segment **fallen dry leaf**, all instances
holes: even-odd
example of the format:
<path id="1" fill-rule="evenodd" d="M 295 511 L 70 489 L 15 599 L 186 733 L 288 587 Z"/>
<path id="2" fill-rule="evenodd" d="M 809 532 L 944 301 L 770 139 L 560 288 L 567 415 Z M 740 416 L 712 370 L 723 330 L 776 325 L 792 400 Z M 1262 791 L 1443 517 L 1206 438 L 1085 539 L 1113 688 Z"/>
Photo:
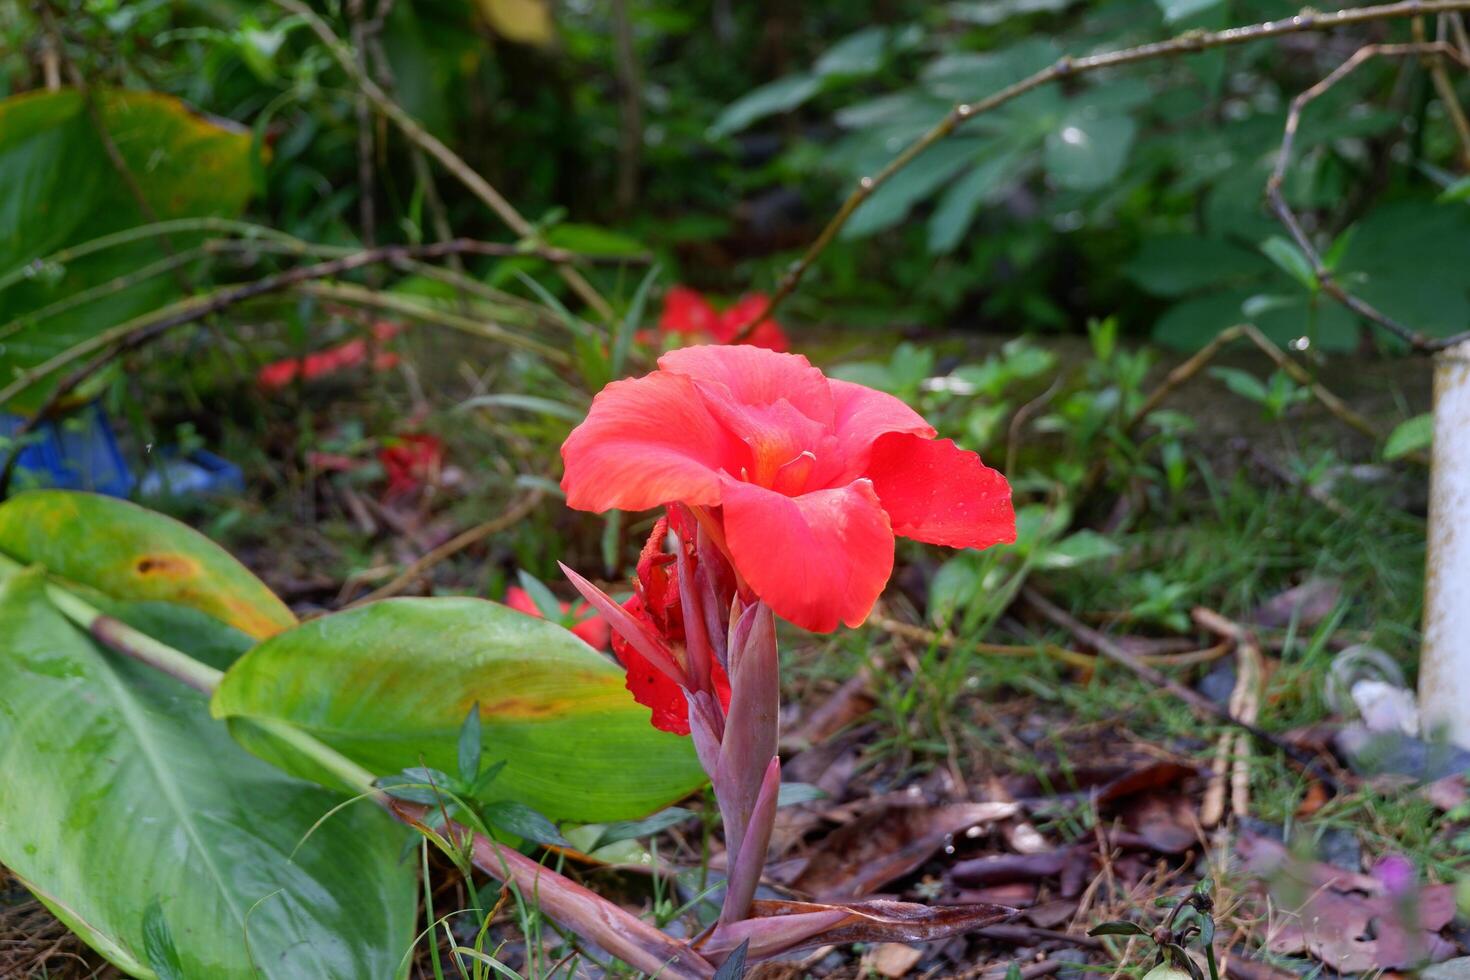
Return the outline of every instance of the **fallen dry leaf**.
<path id="1" fill-rule="evenodd" d="M 1255 624 L 1270 628 L 1286 628 L 1295 620 L 1298 629 L 1310 629 L 1326 619 L 1337 606 L 1341 598 L 1342 586 L 1338 580 L 1314 577 L 1269 599 L 1258 608 L 1253 617 Z"/>
<path id="2" fill-rule="evenodd" d="M 1444 777 L 1426 785 L 1419 792 L 1437 809 L 1448 812 L 1464 805 L 1470 801 L 1470 794 L 1467 790 L 1466 780 L 1463 773 Z"/>
<path id="3" fill-rule="evenodd" d="M 978 887 L 1016 882 L 1033 882 L 1039 879 L 1059 875 L 1069 863 L 1080 860 L 1086 864 L 1090 844 L 1057 849 L 1041 854 L 998 854 L 957 862 L 951 870 L 951 877 L 956 883 L 973 887 Z"/>
<path id="4" fill-rule="evenodd" d="M 1282 843 L 1245 832 L 1236 843 L 1246 869 L 1265 880 L 1276 912 L 1268 930 L 1267 945 L 1272 952 L 1289 955 L 1306 952 L 1342 973 L 1406 969 L 1451 957 L 1457 948 L 1438 934 L 1456 914 L 1453 885 L 1414 887 L 1404 894 L 1389 894 L 1382 882 L 1370 876 L 1345 871 L 1326 864 L 1295 859 Z"/>
<path id="5" fill-rule="evenodd" d="M 756 900 L 752 906 L 751 916 L 757 919 L 833 909 L 844 909 L 848 914 L 844 921 L 808 941 L 812 945 L 881 942 L 927 942 L 945 938 L 1011 919 L 1017 912 L 1011 908 L 987 904 L 934 906 L 883 900 L 849 903 L 816 904 L 796 902 Z"/>
<path id="6" fill-rule="evenodd" d="M 877 704 L 871 689 L 871 680 L 866 667 L 842 685 L 820 705 L 807 713 L 798 727 L 782 740 L 793 748 L 805 748 L 825 742 L 845 728 L 867 715 Z"/>
<path id="7" fill-rule="evenodd" d="M 1311 780 L 1301 803 L 1295 812 L 1295 817 L 1308 817 L 1314 814 L 1324 806 L 1330 799 L 1330 795 L 1323 784 L 1317 780 Z"/>
<path id="8" fill-rule="evenodd" d="M 1197 807 L 1192 799 L 1181 793 L 1148 792 L 1131 798 L 1119 808 L 1120 818 L 1139 840 L 1153 850 L 1165 854 L 1182 854 L 1199 842 Z"/>
<path id="9" fill-rule="evenodd" d="M 882 943 L 873 948 L 864 958 L 865 965 L 882 976 L 895 979 L 907 976 L 922 958 L 923 951 L 910 945 L 899 943 Z"/>
<path id="10" fill-rule="evenodd" d="M 896 803 L 870 810 L 828 836 L 815 850 L 806 869 L 793 884 L 794 888 L 823 900 L 860 897 L 872 893 L 886 883 L 911 872 L 928 860 L 953 836 L 978 825 L 987 824 L 1015 815 L 1018 804 L 995 802 L 932 806 L 919 802 L 915 804 Z"/>

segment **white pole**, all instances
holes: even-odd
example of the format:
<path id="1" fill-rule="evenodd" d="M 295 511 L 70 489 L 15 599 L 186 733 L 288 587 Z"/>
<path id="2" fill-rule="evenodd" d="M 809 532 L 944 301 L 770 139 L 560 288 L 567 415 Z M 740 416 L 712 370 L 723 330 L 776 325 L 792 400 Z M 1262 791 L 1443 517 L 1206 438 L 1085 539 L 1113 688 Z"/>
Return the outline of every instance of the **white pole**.
<path id="1" fill-rule="evenodd" d="M 1436 355 L 1434 373 L 1434 420 L 1428 525 L 1423 642 L 1419 681 L 1420 708 L 1426 734 L 1440 733 L 1463 748 L 1470 748 L 1470 342 L 1465 342 Z"/>

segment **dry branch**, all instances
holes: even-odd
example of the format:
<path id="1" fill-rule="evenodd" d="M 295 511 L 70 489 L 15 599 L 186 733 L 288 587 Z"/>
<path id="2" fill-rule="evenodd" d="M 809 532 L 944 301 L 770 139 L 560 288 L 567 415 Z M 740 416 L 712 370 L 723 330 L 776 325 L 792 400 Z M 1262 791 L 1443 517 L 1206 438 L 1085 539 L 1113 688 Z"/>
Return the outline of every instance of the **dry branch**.
<path id="1" fill-rule="evenodd" d="M 1238 728 L 1282 753 L 1334 790 L 1340 787 L 1337 779 L 1326 771 L 1312 754 L 1247 720 L 1233 716 L 1229 711 L 1139 660 L 1105 634 L 1086 625 L 1051 602 L 1031 587 L 1022 589 L 1022 597 L 1046 619 L 1094 647 L 1099 653 L 1122 666 L 1149 684 L 1167 691 L 1188 705 L 1201 718 L 1219 721 Z"/>
<path id="2" fill-rule="evenodd" d="M 1282 187 L 1304 108 L 1325 93 L 1367 61 L 1377 57 L 1432 56 L 1453 61 L 1470 71 L 1470 61 L 1451 44 L 1439 42 L 1424 43 L 1368 45 L 1360 49 L 1326 77 L 1294 99 L 1287 117 L 1283 139 L 1277 160 L 1266 186 L 1266 195 L 1270 206 L 1312 266 L 1313 275 L 1322 291 L 1353 312 L 1400 338 L 1416 351 L 1424 353 L 1436 352 L 1470 339 L 1470 330 L 1444 338 L 1431 338 L 1401 323 L 1344 289 L 1336 280 L 1284 198 Z"/>

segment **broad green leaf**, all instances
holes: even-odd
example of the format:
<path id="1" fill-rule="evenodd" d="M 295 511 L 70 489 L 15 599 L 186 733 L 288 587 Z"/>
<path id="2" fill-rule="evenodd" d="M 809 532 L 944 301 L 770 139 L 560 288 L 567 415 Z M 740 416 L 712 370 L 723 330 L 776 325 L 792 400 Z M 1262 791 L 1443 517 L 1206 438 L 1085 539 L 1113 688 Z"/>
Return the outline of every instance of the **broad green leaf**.
<path id="1" fill-rule="evenodd" d="M 398 860 L 405 832 L 388 817 L 368 804 L 348 806 L 307 834 L 343 797 L 288 777 L 243 752 L 208 714 L 202 697 L 155 672 L 102 651 L 50 606 L 38 575 L 26 571 L 0 585 L 0 844 L 0 860 L 76 934 L 126 973 L 145 978 L 176 956 L 182 977 L 234 978 L 393 977 L 413 937 L 416 900 L 413 872 Z"/>
<path id="2" fill-rule="evenodd" d="M 880 126 L 920 129 L 931 126 L 945 115 L 951 108 L 950 102 L 931 96 L 918 88 L 889 94 L 843 108 L 834 115 L 834 121 L 844 129 L 859 130 Z"/>
<path id="3" fill-rule="evenodd" d="M 820 77 L 871 74 L 882 66 L 884 54 L 888 44 L 890 32 L 888 28 L 879 26 L 869 26 L 839 40 L 826 50 L 813 66 L 814 73 Z"/>
<path id="4" fill-rule="evenodd" d="M 506 767 L 482 794 L 483 801 L 517 800 L 556 820 L 602 822 L 640 818 L 688 794 L 705 780 L 688 739 L 654 730 L 647 709 L 635 703 L 625 688 L 623 670 L 557 625 L 490 602 L 459 598 L 387 600 L 313 620 L 256 646 L 231 668 L 213 699 L 214 715 L 234 720 L 284 719 L 312 734 L 376 773 L 390 773 L 421 764 L 452 772 L 458 761 L 457 737 L 467 710 L 478 701 L 481 710 L 484 767 L 503 761 Z M 295 772 L 312 775 L 312 770 L 268 742 L 245 735 L 250 747 Z"/>
<path id="5" fill-rule="evenodd" d="M 185 980 L 182 963 L 159 899 L 155 897 L 145 912 L 143 929 L 145 951 L 149 967 L 157 974 L 159 980 Z"/>
<path id="6" fill-rule="evenodd" d="M 1432 445 L 1434 423 L 1433 414 L 1426 413 L 1414 417 L 1396 426 L 1387 439 L 1383 451 L 1384 458 L 1390 460 L 1397 459 L 1412 453 L 1428 449 Z"/>
<path id="7" fill-rule="evenodd" d="M 481 763 L 483 738 L 479 707 L 477 703 L 471 706 L 461 727 L 457 742 L 459 777 L 466 783 L 472 785 L 477 779 L 481 771 Z"/>
<path id="8" fill-rule="evenodd" d="M 796 74 L 786 76 L 752 90 L 726 107 L 709 129 L 710 138 L 718 138 L 738 132 L 767 116 L 787 112 L 798 107 L 818 92 L 823 84 L 821 78 L 812 75 Z"/>
<path id="9" fill-rule="evenodd" d="M 119 601 L 163 601 L 194 608 L 259 640 L 295 624 L 295 617 L 278 597 L 228 552 L 184 524 L 135 504 L 102 495 L 58 490 L 39 490 L 20 494 L 0 504 L 0 552 L 24 563 L 41 565 L 54 574 Z"/>
<path id="10" fill-rule="evenodd" d="M 813 784 L 796 782 L 782 782 L 778 790 L 778 796 L 777 807 L 781 808 L 814 802 L 830 798 L 827 793 Z"/>
<path id="11" fill-rule="evenodd" d="M 68 247 L 147 222 L 123 178 L 111 164 L 78 92 L 69 89 L 13 96 L 0 102 L 0 253 L 0 276 Z M 148 92 L 95 90 L 102 121 L 154 214 L 161 220 L 204 216 L 233 217 L 240 214 L 251 191 L 251 135 L 202 116 L 171 96 Z M 177 280 L 163 270 L 153 278 L 97 297 L 38 321 L 21 319 L 117 277 L 171 259 L 161 239 L 151 238 L 101 251 L 25 278 L 0 292 L 0 379 L 6 380 L 107 329 L 158 307 L 180 295 Z M 12 411 L 36 407 L 50 388 L 41 382 L 15 399 Z M 197 246 L 200 234 L 175 233 L 170 240 L 176 252 Z"/>
<path id="12" fill-rule="evenodd" d="M 1307 336 L 1315 348 L 1331 351 L 1349 351 L 1356 345 L 1359 328 L 1355 316 L 1338 304 L 1319 297 L 1314 307 L 1308 295 L 1299 291 L 1265 307 L 1253 302 L 1257 295 L 1249 289 L 1230 289 L 1189 298 L 1171 308 L 1156 323 L 1153 332 L 1154 339 L 1165 346 L 1182 351 L 1196 350 L 1208 343 L 1222 330 L 1250 319 L 1271 339 L 1279 344 L 1285 344 Z"/>
<path id="13" fill-rule="evenodd" d="M 999 24 L 1010 18 L 1041 12 L 1053 12 L 1065 9 L 1070 5 L 1070 0 L 968 0 L 948 4 L 946 11 L 949 16 L 960 21 L 985 26 Z"/>
<path id="14" fill-rule="evenodd" d="M 897 389 L 898 385 L 888 364 L 876 361 L 858 361 L 835 365 L 827 371 L 830 377 L 890 392 Z"/>
<path id="15" fill-rule="evenodd" d="M 1155 0 L 1166 22 L 1173 23 L 1195 16 L 1222 4 L 1225 0 Z"/>
<path id="16" fill-rule="evenodd" d="M 1125 267 L 1126 274 L 1143 289 L 1156 296 L 1177 297 L 1205 288 L 1235 285 L 1261 276 L 1267 270 L 1260 257 L 1223 240 L 1197 235 L 1148 236 L 1143 242 L 1138 253 Z"/>
<path id="17" fill-rule="evenodd" d="M 841 238 L 848 239 L 861 238 L 898 224 L 915 204 L 928 196 L 974 161 L 988 142 L 974 139 L 954 138 L 930 148 L 880 186 L 853 214 L 841 232 Z"/>
<path id="18" fill-rule="evenodd" d="M 1431 336 L 1447 336 L 1465 328 L 1470 319 L 1470 293 L 1464 271 L 1470 267 L 1470 210 L 1458 204 L 1435 204 L 1428 200 L 1407 200 L 1379 206 L 1358 223 L 1334 274 L 1357 295 L 1395 319 Z"/>
<path id="19" fill-rule="evenodd" d="M 927 89 L 934 95 L 949 102 L 978 101 L 998 91 L 1054 64 L 1062 55 L 1062 50 L 1051 39 L 1031 37 L 1005 49 L 982 53 L 964 52 L 943 55 L 929 63 L 921 74 Z M 1001 112 L 1014 116 L 1019 105 L 1026 103 L 1028 110 L 1038 104 L 1053 104 L 1058 97 L 1054 91 L 1042 89 L 1016 99 Z"/>
<path id="20" fill-rule="evenodd" d="M 1062 187 L 1077 190 L 1094 190 L 1105 186 L 1118 177 L 1127 159 L 1136 129 L 1135 122 L 1128 116 L 1104 113 L 1085 104 L 1076 105 L 1063 116 L 1059 124 L 1046 137 L 1044 160 L 1048 174 Z"/>
<path id="21" fill-rule="evenodd" d="M 940 198 L 928 225 L 928 247 L 930 252 L 937 254 L 948 253 L 959 245 L 982 205 L 996 199 L 1012 185 L 1022 168 L 1018 154 L 1004 153 L 982 161 L 952 184 Z"/>

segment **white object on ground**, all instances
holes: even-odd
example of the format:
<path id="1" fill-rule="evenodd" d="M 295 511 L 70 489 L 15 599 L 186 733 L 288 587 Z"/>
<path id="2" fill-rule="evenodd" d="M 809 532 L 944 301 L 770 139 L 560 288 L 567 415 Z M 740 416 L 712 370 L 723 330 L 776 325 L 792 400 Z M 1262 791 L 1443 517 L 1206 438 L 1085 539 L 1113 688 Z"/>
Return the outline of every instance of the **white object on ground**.
<path id="1" fill-rule="evenodd" d="M 1419 711 L 1414 694 L 1406 689 L 1373 679 L 1362 679 L 1352 685 L 1351 696 L 1367 729 L 1373 732 L 1383 732 L 1396 731 L 1409 736 L 1418 737 L 1420 730 Z"/>
<path id="2" fill-rule="evenodd" d="M 1434 418 L 1422 650 L 1419 677 L 1420 703 L 1426 734 L 1442 733 L 1461 748 L 1470 748 L 1470 342 L 1464 342 L 1436 355 L 1434 373 Z"/>

